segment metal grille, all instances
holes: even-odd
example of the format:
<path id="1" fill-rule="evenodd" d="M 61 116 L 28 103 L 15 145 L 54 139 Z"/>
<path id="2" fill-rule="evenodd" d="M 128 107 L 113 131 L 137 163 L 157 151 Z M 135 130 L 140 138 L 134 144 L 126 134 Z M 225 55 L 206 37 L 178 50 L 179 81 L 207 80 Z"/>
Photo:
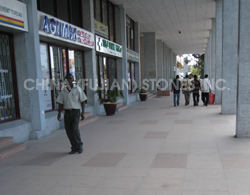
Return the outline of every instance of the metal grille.
<path id="1" fill-rule="evenodd" d="M 14 91 L 13 81 L 12 68 L 11 60 L 10 47 L 10 43 L 9 36 L 4 34 L 0 34 L 0 121 L 16 118 L 16 111 Z"/>

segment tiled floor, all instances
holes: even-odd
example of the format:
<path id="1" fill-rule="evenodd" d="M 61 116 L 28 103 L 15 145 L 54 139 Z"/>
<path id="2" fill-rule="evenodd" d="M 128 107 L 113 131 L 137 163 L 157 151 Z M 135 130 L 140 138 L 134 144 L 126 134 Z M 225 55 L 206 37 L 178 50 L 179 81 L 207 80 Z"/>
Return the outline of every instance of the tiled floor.
<path id="1" fill-rule="evenodd" d="M 81 154 L 68 155 L 70 147 L 64 130 L 59 130 L 47 137 L 39 140 L 27 141 L 28 149 L 20 154 L 0 162 L 0 195 L 250 195 L 250 139 L 235 139 L 235 115 L 220 115 L 220 105 L 210 105 L 206 107 L 201 106 L 196 107 L 183 105 L 183 98 L 180 107 L 173 107 L 172 97 L 155 98 L 145 102 L 138 102 L 128 109 L 110 117 L 103 117 L 93 124 L 86 125 L 81 130 L 85 151 Z"/>

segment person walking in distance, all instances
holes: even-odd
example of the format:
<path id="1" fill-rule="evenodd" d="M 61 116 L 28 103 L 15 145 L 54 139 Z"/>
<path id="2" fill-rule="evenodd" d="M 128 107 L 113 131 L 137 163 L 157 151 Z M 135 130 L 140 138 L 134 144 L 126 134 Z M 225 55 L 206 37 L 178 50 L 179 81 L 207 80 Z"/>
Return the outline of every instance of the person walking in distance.
<path id="1" fill-rule="evenodd" d="M 208 80 L 208 75 L 206 74 L 204 79 L 203 82 L 203 90 L 204 100 L 204 104 L 206 107 L 209 101 L 209 93 L 211 93 L 211 83 L 209 79 Z"/>
<path id="2" fill-rule="evenodd" d="M 78 86 L 73 85 L 73 75 L 71 74 L 67 74 L 66 79 L 66 85 L 62 91 L 60 93 L 57 99 L 57 103 L 59 104 L 59 109 L 57 118 L 60 122 L 61 120 L 61 113 L 64 107 L 65 112 L 64 113 L 64 121 L 66 133 L 69 140 L 71 144 L 71 150 L 69 154 L 79 153 L 79 154 L 83 152 L 83 142 L 82 144 L 79 128 L 79 124 L 80 118 L 81 116 L 81 120 L 84 120 L 84 103 L 87 99 L 86 95 L 85 94 L 82 89 Z M 80 112 L 81 109 L 81 114 Z"/>
<path id="3" fill-rule="evenodd" d="M 188 105 L 189 105 L 190 99 L 190 93 L 192 85 L 192 84 L 189 78 L 188 79 L 188 75 L 187 74 L 184 80 L 183 78 L 182 85 L 182 89 L 185 99 L 185 106 Z"/>
<path id="4" fill-rule="evenodd" d="M 175 105 L 179 106 L 180 93 L 181 83 L 179 79 L 179 75 L 176 75 L 176 78 L 173 80 L 172 85 L 171 91 L 174 93 L 173 100 L 174 102 L 174 106 L 177 106 Z"/>
<path id="5" fill-rule="evenodd" d="M 204 102 L 205 104 L 204 95 L 204 91 L 203 93 L 204 89 L 204 83 L 203 85 L 204 78 L 202 75 L 200 78 L 200 85 L 201 95 L 201 99 L 203 103 L 203 105 L 205 105 Z"/>
<path id="6" fill-rule="evenodd" d="M 199 94 L 200 86 L 200 82 L 197 78 L 197 75 L 194 75 L 194 80 L 192 81 L 193 87 L 193 92 L 192 90 L 193 94 L 193 98 L 194 106 L 198 106 L 199 102 Z"/>

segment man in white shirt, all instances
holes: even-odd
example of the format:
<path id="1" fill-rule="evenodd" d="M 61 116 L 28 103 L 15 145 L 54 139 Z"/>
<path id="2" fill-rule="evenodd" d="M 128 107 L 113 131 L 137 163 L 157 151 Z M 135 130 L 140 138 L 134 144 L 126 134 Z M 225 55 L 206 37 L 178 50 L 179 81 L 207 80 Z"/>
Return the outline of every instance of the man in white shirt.
<path id="1" fill-rule="evenodd" d="M 81 140 L 80 132 L 78 127 L 79 125 L 80 116 L 81 116 L 81 120 L 84 120 L 84 101 L 88 99 L 82 89 L 78 86 L 74 86 L 73 83 L 73 75 L 71 74 L 67 74 L 66 79 L 68 82 L 66 86 L 64 88 L 60 93 L 57 99 L 57 103 L 59 103 L 59 109 L 57 118 L 60 122 L 61 120 L 61 113 L 64 107 L 65 112 L 64 113 L 64 122 L 67 135 L 69 140 L 71 144 L 71 150 L 68 154 L 73 154 L 77 152 L 79 153 L 79 154 L 83 152 L 83 147 L 82 149 L 83 144 Z M 82 112 L 80 114 L 80 108 Z"/>
<path id="2" fill-rule="evenodd" d="M 209 79 L 208 80 L 208 75 L 206 74 L 204 79 L 203 82 L 203 90 L 204 100 L 204 104 L 206 107 L 209 101 L 209 93 L 211 93 L 211 83 Z"/>

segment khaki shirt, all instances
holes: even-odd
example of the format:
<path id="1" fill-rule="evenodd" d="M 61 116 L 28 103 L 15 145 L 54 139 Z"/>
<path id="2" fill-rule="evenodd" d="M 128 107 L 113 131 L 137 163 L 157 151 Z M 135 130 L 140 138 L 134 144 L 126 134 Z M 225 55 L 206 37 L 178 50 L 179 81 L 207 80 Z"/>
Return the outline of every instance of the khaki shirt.
<path id="1" fill-rule="evenodd" d="M 85 94 L 81 88 L 77 86 L 75 86 L 71 89 L 70 93 L 67 88 L 66 86 L 60 93 L 56 101 L 60 104 L 63 104 L 65 110 L 66 109 L 81 109 L 81 103 L 88 99 L 87 98 Z"/>

